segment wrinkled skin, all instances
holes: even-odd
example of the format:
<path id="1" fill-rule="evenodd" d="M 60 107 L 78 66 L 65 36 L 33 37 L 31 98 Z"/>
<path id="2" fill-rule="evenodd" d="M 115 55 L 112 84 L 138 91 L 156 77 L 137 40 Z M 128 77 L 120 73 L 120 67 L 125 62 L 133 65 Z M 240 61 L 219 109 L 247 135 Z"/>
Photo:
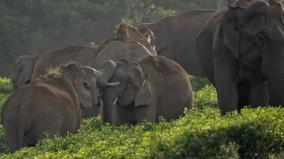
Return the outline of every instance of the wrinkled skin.
<path id="1" fill-rule="evenodd" d="M 31 78 L 33 71 L 34 65 L 37 58 L 37 56 L 29 55 L 22 55 L 24 56 L 20 56 L 16 61 L 15 66 L 16 64 L 16 69 L 14 74 L 12 78 L 12 82 L 14 89 L 16 89 L 21 86 L 28 84 L 31 82 Z"/>
<path id="2" fill-rule="evenodd" d="M 198 37 L 197 54 L 202 70 L 206 76 L 216 87 L 218 98 L 218 103 L 223 114 L 240 108 L 245 105 L 260 106 L 269 104 L 276 105 L 284 105 L 284 88 L 280 81 L 284 81 L 283 66 L 284 62 L 283 55 L 284 33 L 283 10 L 282 5 L 275 0 L 267 0 L 267 2 L 258 0 L 235 0 L 227 10 L 220 11 L 210 17 L 202 31 Z"/>
<path id="3" fill-rule="evenodd" d="M 26 146 L 33 146 L 41 139 L 45 136 L 45 133 L 50 136 L 63 136 L 67 134 L 67 132 L 74 133 L 76 132 L 80 125 L 81 117 L 81 107 L 97 107 L 97 94 L 99 88 L 97 87 L 104 85 L 102 84 L 108 85 L 107 81 L 110 76 L 115 70 L 115 65 L 112 63 L 107 63 L 101 71 L 97 71 L 89 67 L 81 67 L 74 63 L 65 65 L 61 69 L 61 73 L 46 75 L 32 81 L 30 85 L 23 86 L 15 91 L 9 98 L 5 104 L 1 113 L 2 121 L 9 149 L 12 152 Z"/>
<path id="4" fill-rule="evenodd" d="M 157 54 L 160 55 L 165 56 L 175 61 L 181 65 L 189 74 L 197 76 L 202 76 L 203 74 L 198 62 L 196 55 L 196 39 L 203 26 L 208 18 L 218 10 L 193 10 L 191 11 L 172 16 L 167 17 L 157 22 L 151 23 L 143 23 L 138 25 L 139 30 L 144 30 L 144 28 L 148 28 L 152 30 L 154 34 Z"/>
<path id="5" fill-rule="evenodd" d="M 126 61 L 121 61 L 117 62 L 117 68 L 110 81 L 115 82 L 120 82 L 119 86 L 104 89 L 103 96 L 104 105 L 103 108 L 103 118 L 104 122 L 108 122 L 113 125 L 130 124 L 136 124 L 144 121 L 157 122 L 160 116 L 167 120 L 179 118 L 183 113 L 185 107 L 191 108 L 192 104 L 192 94 L 191 85 L 186 72 L 184 71 L 182 67 L 172 60 L 162 56 L 158 56 L 154 57 L 148 57 L 143 60 L 139 64 Z"/>

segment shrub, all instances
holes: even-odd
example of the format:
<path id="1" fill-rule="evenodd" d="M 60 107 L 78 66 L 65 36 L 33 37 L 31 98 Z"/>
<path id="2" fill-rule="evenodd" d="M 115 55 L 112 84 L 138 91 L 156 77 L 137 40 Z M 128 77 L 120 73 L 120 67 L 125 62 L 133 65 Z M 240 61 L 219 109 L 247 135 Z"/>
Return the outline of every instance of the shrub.
<path id="1" fill-rule="evenodd" d="M 216 93 L 213 86 L 206 86 L 196 93 L 195 106 L 197 107 L 191 111 L 187 111 L 185 116 L 177 120 L 168 122 L 162 121 L 159 123 L 144 123 L 134 126 L 129 126 L 125 125 L 118 127 L 114 127 L 107 124 L 102 124 L 99 117 L 84 120 L 77 134 L 69 134 L 64 137 L 45 138 L 32 148 L 24 148 L 13 154 L 9 154 L 4 135 L 4 130 L 0 125 L 0 158 L 8 159 L 13 158 L 106 158 L 204 158 L 218 158 L 223 159 L 232 158 L 242 158 L 246 159 L 255 158 L 269 158 L 274 159 L 283 158 L 284 148 L 284 108 L 273 108 L 243 109 L 240 114 L 234 112 L 225 116 L 221 116 L 218 109 L 211 107 L 216 105 Z M 0 102 L 6 99 L 2 98 Z"/>
<path id="2" fill-rule="evenodd" d="M 77 134 L 43 140 L 35 148 L 25 148 L 13 154 L 4 154 L 0 158 L 88 158 L 92 157 L 97 158 L 240 158 L 266 158 L 272 154 L 279 154 L 284 151 L 284 109 L 279 108 L 243 109 L 241 115 L 234 113 L 224 117 L 220 116 L 219 111 L 214 108 L 204 108 L 206 109 L 188 112 L 186 116 L 178 120 L 170 122 L 163 122 L 156 124 L 146 123 L 135 126 L 127 126 L 113 127 L 106 124 L 101 124 L 98 118 L 85 120 L 81 128 Z M 1 149 L 7 153 L 7 148 L 2 146 Z"/>
<path id="3" fill-rule="evenodd" d="M 206 85 L 206 86 L 201 89 L 201 90 L 194 93 L 194 108 L 201 109 L 205 108 L 206 107 L 217 107 L 217 95 L 215 87 L 212 85 Z"/>
<path id="4" fill-rule="evenodd" d="M 189 76 L 189 78 L 191 82 L 192 88 L 194 92 L 198 91 L 202 88 L 205 87 L 205 86 L 210 84 L 208 80 L 206 78 L 191 76 Z"/>
<path id="5" fill-rule="evenodd" d="M 0 78 L 0 94 L 5 94 L 10 93 L 13 89 L 12 82 L 11 84 L 11 79 L 5 78 Z"/>

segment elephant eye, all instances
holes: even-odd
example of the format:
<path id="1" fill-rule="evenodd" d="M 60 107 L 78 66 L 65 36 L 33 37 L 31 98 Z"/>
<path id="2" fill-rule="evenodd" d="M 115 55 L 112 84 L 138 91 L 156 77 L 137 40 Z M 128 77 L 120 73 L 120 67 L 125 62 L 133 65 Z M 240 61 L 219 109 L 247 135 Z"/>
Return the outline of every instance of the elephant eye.
<path id="1" fill-rule="evenodd" d="M 90 87 L 89 83 L 85 82 L 83 84 L 86 89 L 89 89 Z"/>

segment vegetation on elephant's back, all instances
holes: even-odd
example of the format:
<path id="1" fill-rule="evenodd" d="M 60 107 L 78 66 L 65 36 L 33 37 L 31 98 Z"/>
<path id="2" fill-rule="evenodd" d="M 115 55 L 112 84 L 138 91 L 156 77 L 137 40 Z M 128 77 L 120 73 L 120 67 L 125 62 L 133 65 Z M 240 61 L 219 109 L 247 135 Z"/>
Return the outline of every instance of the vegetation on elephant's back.
<path id="1" fill-rule="evenodd" d="M 244 109 L 239 116 L 235 113 L 224 117 L 220 116 L 218 109 L 209 107 L 216 104 L 216 94 L 215 89 L 211 86 L 207 86 L 195 93 L 195 109 L 191 112 L 187 112 L 185 117 L 175 121 L 155 124 L 146 123 L 135 126 L 125 126 L 115 127 L 105 124 L 101 124 L 99 118 L 84 120 L 78 133 L 74 135 L 69 135 L 63 138 L 44 139 L 35 148 L 25 148 L 13 154 L 8 154 L 8 150 L 5 141 L 3 128 L 0 125 L 0 158 L 90 158 L 88 157 L 100 158 L 190 158 L 194 157 L 199 158 L 265 158 L 269 156 L 276 158 L 283 158 L 284 146 L 284 108 L 278 108 Z M 2 103 L 6 99 L 0 98 Z"/>

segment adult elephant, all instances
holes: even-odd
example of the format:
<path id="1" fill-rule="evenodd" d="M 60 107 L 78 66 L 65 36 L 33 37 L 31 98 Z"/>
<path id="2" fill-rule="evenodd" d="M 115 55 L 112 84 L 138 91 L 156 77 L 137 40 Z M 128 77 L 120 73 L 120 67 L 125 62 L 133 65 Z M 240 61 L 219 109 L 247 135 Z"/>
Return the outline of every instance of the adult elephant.
<path id="1" fill-rule="evenodd" d="M 21 86 L 22 86 L 31 82 L 31 77 L 32 75 L 35 62 L 38 56 L 34 55 L 23 55 L 19 57 L 18 58 L 15 63 L 16 67 L 16 69 L 12 78 L 12 82 L 14 89 L 16 89 Z"/>
<path id="2" fill-rule="evenodd" d="M 9 97 L 2 110 L 1 115 L 1 119 L 5 133 L 9 149 L 12 152 L 26 146 L 33 146 L 47 134 L 50 136 L 64 136 L 68 133 L 75 133 L 80 126 L 81 120 L 81 108 L 86 107 L 95 107 L 98 103 L 98 98 L 93 98 L 98 96 L 98 86 L 104 87 L 117 85 L 117 83 L 109 83 L 107 82 L 115 70 L 116 66 L 114 62 L 109 62 L 100 70 L 95 70 L 92 68 L 72 63 L 62 66 L 56 71 L 49 72 L 45 75 L 32 81 L 30 85 L 19 88 Z"/>
<path id="3" fill-rule="evenodd" d="M 191 108 L 193 99 L 191 85 L 186 72 L 181 66 L 174 61 L 162 56 L 151 57 L 146 58 L 138 63 L 131 62 L 123 60 L 117 62 L 117 67 L 110 81 L 119 82 L 119 86 L 113 87 L 105 87 L 103 93 L 103 118 L 104 122 L 109 122 L 114 125 L 129 124 L 136 124 L 141 122 L 144 120 L 151 122 L 155 122 L 159 121 L 159 117 L 162 117 L 167 120 L 176 119 L 182 115 L 186 106 L 189 110 Z"/>
<path id="4" fill-rule="evenodd" d="M 87 45 L 79 45 L 67 46 L 67 47 L 55 50 L 48 51 L 43 53 L 39 55 L 25 55 L 21 56 L 17 59 L 15 64 L 16 68 L 14 75 L 12 78 L 12 81 L 14 89 L 16 89 L 22 86 L 30 83 L 32 79 L 39 77 L 39 75 L 42 75 L 46 73 L 46 71 L 49 67 L 53 67 L 62 65 L 67 63 L 71 61 L 76 61 L 77 58 L 79 63 L 86 62 L 81 58 L 87 57 L 91 58 L 95 51 L 98 46 L 93 42 L 91 42 Z"/>
<path id="5" fill-rule="evenodd" d="M 219 105 L 223 114 L 240 108 L 245 105 L 257 106 L 270 104 L 273 105 L 284 105 L 284 86 L 282 82 L 284 79 L 284 72 L 283 68 L 284 60 L 284 32 L 283 9 L 281 3 L 276 0 L 269 0 L 265 1 L 259 0 L 237 0 L 226 10 L 220 11 L 211 16 L 207 21 L 207 23 L 198 37 L 197 53 L 200 64 L 205 75 L 216 86 Z M 267 88 L 265 81 L 267 81 L 268 87 L 268 93 Z"/>
<path id="6" fill-rule="evenodd" d="M 189 74 L 194 75 L 203 75 L 202 71 L 199 65 L 196 55 L 196 39 L 203 26 L 208 18 L 213 14 L 217 12 L 217 10 L 194 10 L 187 12 L 167 17 L 159 21 L 152 23 L 143 23 L 138 25 L 138 28 L 143 31 L 147 28 L 152 30 L 154 34 L 157 54 L 165 56 L 175 61 L 181 65 Z"/>
<path id="7" fill-rule="evenodd" d="M 48 51 L 38 56 L 37 60 L 35 62 L 31 79 L 33 79 L 37 78 L 41 75 L 45 74 L 49 68 L 53 67 L 57 67 L 65 64 L 71 62 L 69 61 L 74 61 L 80 64 L 83 64 L 87 66 L 91 66 L 97 54 L 96 48 L 97 50 L 98 46 L 82 45 L 74 45 L 72 46 L 67 46 L 67 47 L 55 50 Z"/>

